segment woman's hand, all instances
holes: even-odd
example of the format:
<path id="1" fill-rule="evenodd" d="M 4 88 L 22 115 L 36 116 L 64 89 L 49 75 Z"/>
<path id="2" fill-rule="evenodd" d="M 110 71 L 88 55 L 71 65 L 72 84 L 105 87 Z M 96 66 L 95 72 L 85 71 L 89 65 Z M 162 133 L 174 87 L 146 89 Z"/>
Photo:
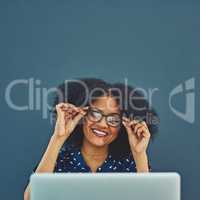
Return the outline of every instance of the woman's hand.
<path id="1" fill-rule="evenodd" d="M 134 154 L 139 154 L 146 153 L 147 148 L 149 143 L 150 137 L 151 136 L 148 128 L 145 122 L 144 121 L 140 122 L 136 120 L 131 120 L 125 117 L 123 117 L 123 124 L 125 127 L 127 131 L 128 135 L 129 142 L 131 149 Z"/>
<path id="2" fill-rule="evenodd" d="M 150 171 L 149 167 L 147 154 L 146 151 L 149 143 L 150 137 L 151 136 L 147 126 L 145 122 L 144 121 L 140 122 L 136 120 L 129 120 L 128 118 L 124 117 L 123 118 L 123 124 L 127 130 L 129 142 L 133 156 L 135 161 L 137 172 L 148 172 Z"/>
<path id="3" fill-rule="evenodd" d="M 55 126 L 54 135 L 59 137 L 62 138 L 67 139 L 73 131 L 78 123 L 81 119 L 86 113 L 86 111 L 87 107 L 81 108 L 68 103 L 61 103 L 57 105 L 56 104 L 57 118 L 56 124 Z"/>

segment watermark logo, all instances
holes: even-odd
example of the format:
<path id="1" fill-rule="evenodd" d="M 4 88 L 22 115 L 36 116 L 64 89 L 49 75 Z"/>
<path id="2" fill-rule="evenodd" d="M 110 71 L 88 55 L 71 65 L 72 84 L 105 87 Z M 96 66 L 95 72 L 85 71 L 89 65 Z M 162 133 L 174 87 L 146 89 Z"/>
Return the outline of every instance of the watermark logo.
<path id="1" fill-rule="evenodd" d="M 187 122 L 192 123 L 194 123 L 195 119 L 195 90 L 194 92 L 195 86 L 195 80 L 196 79 L 192 78 L 182 83 L 177 86 L 170 92 L 169 97 L 169 106 L 171 110 L 174 114 Z M 179 94 L 184 94 L 186 102 L 185 105 L 185 112 L 182 112 L 176 109 L 172 104 L 172 99 L 177 96 L 175 95 L 181 95 Z"/>

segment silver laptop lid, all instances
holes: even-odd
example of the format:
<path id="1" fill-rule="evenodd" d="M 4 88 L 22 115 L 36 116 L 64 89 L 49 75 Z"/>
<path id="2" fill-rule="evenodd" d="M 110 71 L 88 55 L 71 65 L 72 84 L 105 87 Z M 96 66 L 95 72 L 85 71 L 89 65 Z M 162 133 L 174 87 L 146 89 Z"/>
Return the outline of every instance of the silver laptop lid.
<path id="1" fill-rule="evenodd" d="M 180 176 L 176 173 L 134 173 L 136 174 L 128 173 L 63 173 L 65 174 L 60 173 L 56 174 L 33 174 L 31 177 L 31 200 L 99 200 L 165 200 L 180 200 Z"/>

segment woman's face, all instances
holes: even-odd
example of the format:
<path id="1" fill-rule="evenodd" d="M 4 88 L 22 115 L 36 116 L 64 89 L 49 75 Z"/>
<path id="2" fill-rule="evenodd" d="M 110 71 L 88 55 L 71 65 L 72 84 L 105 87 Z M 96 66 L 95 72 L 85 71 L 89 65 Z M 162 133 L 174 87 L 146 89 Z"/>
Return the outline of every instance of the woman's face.
<path id="1" fill-rule="evenodd" d="M 120 114 L 120 110 L 118 105 L 115 99 L 111 97 L 107 96 L 102 96 L 104 97 L 100 97 L 96 100 L 90 105 L 92 110 L 97 110 L 97 112 L 90 115 L 88 113 L 85 118 L 83 127 L 84 137 L 88 142 L 95 146 L 101 147 L 109 145 L 112 142 L 117 138 L 120 126 L 112 126 L 111 127 L 112 123 L 117 123 L 116 119 L 117 115 L 119 118 Z M 102 115 L 98 113 L 103 113 L 101 114 L 106 115 L 103 117 L 99 121 L 95 122 L 96 121 L 92 119 L 100 116 Z M 106 117 L 104 117 L 109 115 L 106 122 Z"/>

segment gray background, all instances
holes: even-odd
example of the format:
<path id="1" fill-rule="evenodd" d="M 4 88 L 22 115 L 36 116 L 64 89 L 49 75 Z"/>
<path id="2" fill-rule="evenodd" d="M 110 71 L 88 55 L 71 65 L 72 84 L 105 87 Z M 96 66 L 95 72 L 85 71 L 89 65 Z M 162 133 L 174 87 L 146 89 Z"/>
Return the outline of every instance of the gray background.
<path id="1" fill-rule="evenodd" d="M 24 187 L 33 167 L 40 158 L 45 149 L 52 132 L 49 119 L 42 119 L 42 111 L 30 111 L 18 112 L 8 107 L 4 97 L 7 84 L 16 79 L 27 79 L 32 78 L 41 80 L 41 88 L 52 87 L 64 80 L 79 77 L 97 77 L 114 82 L 119 81 L 123 82 L 126 77 L 131 85 L 146 88 L 160 88 L 154 97 L 153 103 L 161 119 L 160 132 L 154 142 L 150 144 L 149 154 L 152 167 L 155 171 L 175 171 L 180 173 L 182 177 L 182 200 L 196 200 L 199 196 L 199 171 L 200 167 L 199 150 L 200 139 L 199 128 L 200 95 L 199 85 L 200 43 L 200 2 L 191 0 L 150 1 L 109 0 L 105 1 L 75 1 L 69 0 L 47 1 L 32 1 L 28 0 L 12 1 L 0 0 L 0 92 L 1 128 L 0 153 L 1 158 L 0 169 L 1 185 L 0 189 L 1 199 L 21 199 Z M 184 121 L 171 112 L 168 105 L 168 95 L 173 88 L 194 76 L 196 85 L 195 90 L 196 107 L 195 123 L 191 124 Z M 13 90 L 12 99 L 20 105 L 26 104 L 28 95 L 27 87 L 21 85 Z M 175 99 L 176 109 L 184 109 L 185 97 L 183 93 Z"/>

